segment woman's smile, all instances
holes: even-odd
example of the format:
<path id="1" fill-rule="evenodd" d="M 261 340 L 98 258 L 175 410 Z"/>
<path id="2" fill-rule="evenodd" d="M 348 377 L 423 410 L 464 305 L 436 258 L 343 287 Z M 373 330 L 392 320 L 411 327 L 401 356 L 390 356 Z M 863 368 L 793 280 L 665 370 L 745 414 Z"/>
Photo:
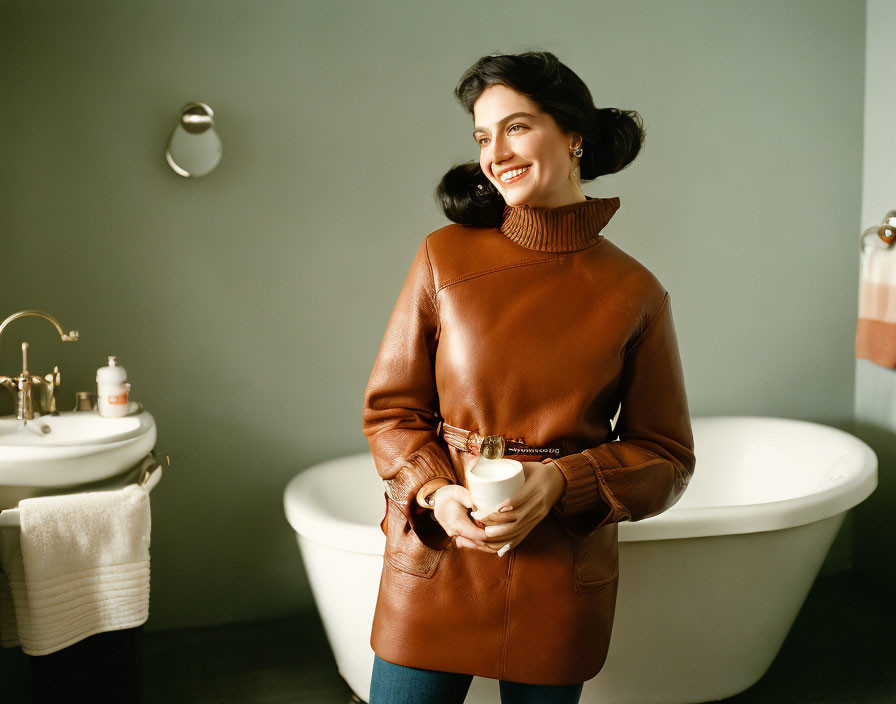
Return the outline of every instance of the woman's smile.
<path id="1" fill-rule="evenodd" d="M 483 173 L 492 183 L 507 205 L 516 206 L 527 204 L 531 206 L 555 207 L 585 200 L 575 170 L 578 166 L 578 159 L 573 153 L 578 136 L 571 130 L 562 128 L 551 114 L 545 112 L 529 97 L 499 82 L 484 89 L 473 104 L 474 122 L 473 136 L 478 146 L 480 167 Z"/>
<path id="2" fill-rule="evenodd" d="M 504 173 L 499 177 L 501 181 L 504 185 L 515 183 L 524 177 L 529 172 L 531 165 L 519 169 L 515 169 Z"/>

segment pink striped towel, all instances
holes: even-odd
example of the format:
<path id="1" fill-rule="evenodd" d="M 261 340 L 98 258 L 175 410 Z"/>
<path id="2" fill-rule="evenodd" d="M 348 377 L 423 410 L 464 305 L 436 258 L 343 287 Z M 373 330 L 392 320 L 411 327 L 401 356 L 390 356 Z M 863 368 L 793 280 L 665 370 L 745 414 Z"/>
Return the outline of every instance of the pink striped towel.
<path id="1" fill-rule="evenodd" d="M 871 234 L 862 241 L 859 305 L 855 351 L 856 359 L 865 359 L 884 367 L 896 368 L 896 248 L 891 246 L 894 239 L 892 228 L 880 228 L 885 233 L 878 236 Z"/>

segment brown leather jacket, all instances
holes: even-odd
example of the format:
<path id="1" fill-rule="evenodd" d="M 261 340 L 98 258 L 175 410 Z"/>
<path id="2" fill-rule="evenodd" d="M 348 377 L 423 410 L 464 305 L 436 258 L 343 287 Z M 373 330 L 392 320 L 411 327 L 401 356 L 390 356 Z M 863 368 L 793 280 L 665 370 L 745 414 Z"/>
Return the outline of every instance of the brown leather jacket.
<path id="1" fill-rule="evenodd" d="M 599 233 L 619 207 L 619 198 L 590 199 L 558 208 L 506 207 L 499 229 L 448 225 L 428 234 L 416 253 L 388 323 L 365 393 L 362 420 L 378 474 L 384 479 L 386 550 L 370 644 L 381 658 L 398 664 L 538 684 L 571 684 L 591 679 L 603 667 L 611 635 L 618 577 L 618 522 L 653 517 L 677 503 L 695 468 L 693 440 L 669 294 L 650 271 Z M 505 556 L 457 547 L 428 510 L 416 503 L 417 491 L 437 478 L 466 486 L 465 475 L 478 458 L 447 444 L 438 432 L 442 422 L 485 435 L 496 434 L 537 446 L 559 445 L 564 450 L 557 463 L 567 482 L 564 495 L 544 520 Z M 615 429 L 610 423 L 622 403 Z"/>

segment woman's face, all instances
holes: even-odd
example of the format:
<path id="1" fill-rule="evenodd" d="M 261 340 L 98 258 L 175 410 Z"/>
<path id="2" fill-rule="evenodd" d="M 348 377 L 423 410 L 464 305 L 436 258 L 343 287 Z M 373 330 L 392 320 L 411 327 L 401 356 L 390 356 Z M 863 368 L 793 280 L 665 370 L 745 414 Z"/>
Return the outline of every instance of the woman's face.
<path id="1" fill-rule="evenodd" d="M 550 208 L 584 200 L 578 175 L 570 176 L 578 165 L 578 158 L 571 154 L 571 150 L 582 142 L 579 136 L 562 130 L 551 115 L 543 112 L 529 98 L 504 85 L 494 85 L 485 89 L 474 104 L 474 138 L 479 145 L 481 169 L 502 195 L 507 205 L 527 205 Z M 525 172 L 506 180 L 500 177 L 525 167 Z"/>

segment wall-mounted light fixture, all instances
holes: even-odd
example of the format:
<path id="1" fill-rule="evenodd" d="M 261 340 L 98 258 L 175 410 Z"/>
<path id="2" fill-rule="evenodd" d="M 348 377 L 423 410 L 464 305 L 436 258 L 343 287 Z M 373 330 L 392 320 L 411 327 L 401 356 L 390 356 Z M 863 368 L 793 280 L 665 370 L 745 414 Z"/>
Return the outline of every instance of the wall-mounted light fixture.
<path id="1" fill-rule="evenodd" d="M 198 102 L 189 102 L 181 109 L 179 120 L 171 135 L 166 153 L 167 162 L 176 173 L 185 177 L 199 177 L 210 173 L 221 160 L 222 144 L 214 128 L 213 111 L 207 104 Z"/>

